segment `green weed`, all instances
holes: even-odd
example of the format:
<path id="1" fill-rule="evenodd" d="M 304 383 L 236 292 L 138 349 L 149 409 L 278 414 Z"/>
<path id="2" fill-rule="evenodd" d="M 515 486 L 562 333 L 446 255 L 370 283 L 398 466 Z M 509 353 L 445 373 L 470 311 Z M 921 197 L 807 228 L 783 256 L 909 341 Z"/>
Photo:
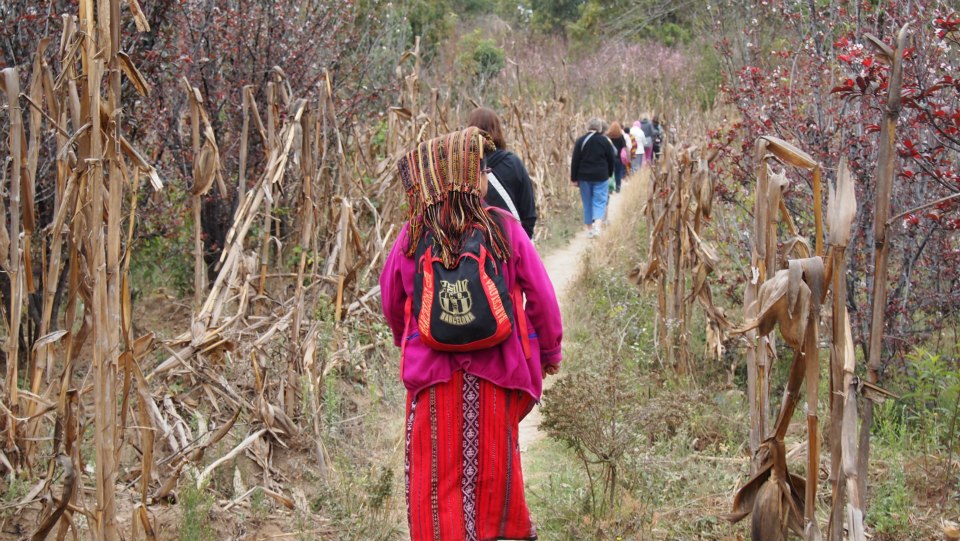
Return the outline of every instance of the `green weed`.
<path id="1" fill-rule="evenodd" d="M 270 510 L 270 502 L 268 498 L 261 488 L 258 487 L 250 496 L 250 509 L 252 517 L 251 518 L 256 522 L 261 522 L 269 516 Z"/>
<path id="2" fill-rule="evenodd" d="M 889 471 L 883 476 L 882 480 L 873 487 L 873 496 L 870 506 L 870 522 L 878 534 L 884 534 L 890 539 L 907 539 L 909 532 L 909 511 L 912 507 L 912 498 L 905 483 L 904 466 L 896 460 L 889 464 Z"/>
<path id="3" fill-rule="evenodd" d="M 179 504 L 182 511 L 179 530 L 179 541 L 206 541 L 213 538 L 213 530 L 210 526 L 209 519 L 209 513 L 213 504 L 213 497 L 202 487 L 198 489 L 192 481 L 187 480 L 184 487 L 179 496 Z"/>
<path id="4" fill-rule="evenodd" d="M 7 476 L 0 476 L 0 522 L 16 513 L 16 505 L 27 493 L 31 487 L 29 481 L 22 479 L 14 474 Z"/>

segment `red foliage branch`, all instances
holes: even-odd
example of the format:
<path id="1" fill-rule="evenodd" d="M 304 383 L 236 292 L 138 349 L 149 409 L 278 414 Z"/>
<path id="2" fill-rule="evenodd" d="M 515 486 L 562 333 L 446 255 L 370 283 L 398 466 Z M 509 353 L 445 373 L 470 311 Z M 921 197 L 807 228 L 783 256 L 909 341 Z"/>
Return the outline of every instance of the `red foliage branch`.
<path id="1" fill-rule="evenodd" d="M 737 111 L 738 118 L 711 132 L 712 145 L 720 148 L 722 158 L 716 165 L 724 184 L 717 191 L 730 202 L 745 199 L 755 168 L 751 147 L 757 136 L 769 133 L 796 143 L 830 169 L 845 154 L 856 179 L 859 210 L 849 254 L 848 301 L 858 342 L 864 345 L 871 279 L 873 170 L 877 157 L 879 124 L 887 92 L 889 67 L 874 55 L 875 48 L 864 37 L 866 33 L 887 37 L 907 22 L 911 29 L 911 42 L 905 55 L 902 111 L 897 130 L 898 176 L 893 195 L 893 215 L 920 208 L 904 215 L 893 233 L 894 267 L 887 310 L 886 361 L 896 360 L 918 343 L 933 337 L 947 325 L 957 325 L 960 317 L 960 198 L 951 196 L 960 192 L 960 76 L 960 14 L 937 0 L 883 2 L 880 9 L 854 1 L 834 1 L 811 12 L 805 3 L 770 0 L 757 3 L 722 2 L 719 7 L 718 35 L 727 36 L 716 44 L 725 59 L 724 102 Z M 800 222 L 813 222 L 803 209 L 812 209 L 810 190 L 800 181 L 788 200 L 789 207 L 802 213 Z M 746 250 L 749 239 L 739 239 Z"/>

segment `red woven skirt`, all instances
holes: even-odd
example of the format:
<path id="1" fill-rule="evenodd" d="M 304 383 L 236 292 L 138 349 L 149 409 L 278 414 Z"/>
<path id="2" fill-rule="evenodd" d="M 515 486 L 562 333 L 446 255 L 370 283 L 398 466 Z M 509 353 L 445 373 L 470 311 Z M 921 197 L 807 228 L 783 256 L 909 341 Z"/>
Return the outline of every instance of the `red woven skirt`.
<path id="1" fill-rule="evenodd" d="M 408 393 L 407 406 L 405 469 L 409 528 L 412 541 L 464 541 L 531 540 L 538 538 L 525 501 L 518 440 L 518 424 L 533 407 L 533 399 L 525 392 L 504 389 L 477 377 L 458 370 L 448 382 L 434 385 L 419 392 L 415 397 Z"/>

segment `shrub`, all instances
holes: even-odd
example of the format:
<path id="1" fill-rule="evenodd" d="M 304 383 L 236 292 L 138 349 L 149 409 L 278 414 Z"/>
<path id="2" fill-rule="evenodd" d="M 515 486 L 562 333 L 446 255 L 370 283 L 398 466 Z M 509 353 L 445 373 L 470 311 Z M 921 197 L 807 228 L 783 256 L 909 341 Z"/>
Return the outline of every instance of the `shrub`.
<path id="1" fill-rule="evenodd" d="M 458 56 L 458 62 L 462 67 L 466 76 L 470 78 L 472 82 L 480 87 L 481 91 L 483 86 L 498 75 L 505 65 L 505 52 L 491 39 L 482 37 L 481 31 L 477 30 L 464 37 L 459 44 L 460 52 Z"/>

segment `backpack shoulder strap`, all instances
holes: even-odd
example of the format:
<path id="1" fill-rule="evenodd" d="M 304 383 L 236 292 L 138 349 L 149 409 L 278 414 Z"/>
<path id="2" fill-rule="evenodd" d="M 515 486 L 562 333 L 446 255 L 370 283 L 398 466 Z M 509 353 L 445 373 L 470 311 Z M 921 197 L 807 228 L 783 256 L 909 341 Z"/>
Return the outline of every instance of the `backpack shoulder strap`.
<path id="1" fill-rule="evenodd" d="M 492 171 L 487 174 L 489 185 L 494 188 L 504 201 L 512 215 L 520 222 L 520 218 L 517 209 L 512 199 L 507 191 L 493 172 Z"/>
<path id="2" fill-rule="evenodd" d="M 585 137 L 581 143 L 581 150 L 582 152 L 585 146 L 585 145 L 589 140 L 596 132 L 590 131 Z"/>

